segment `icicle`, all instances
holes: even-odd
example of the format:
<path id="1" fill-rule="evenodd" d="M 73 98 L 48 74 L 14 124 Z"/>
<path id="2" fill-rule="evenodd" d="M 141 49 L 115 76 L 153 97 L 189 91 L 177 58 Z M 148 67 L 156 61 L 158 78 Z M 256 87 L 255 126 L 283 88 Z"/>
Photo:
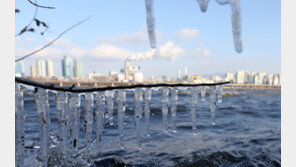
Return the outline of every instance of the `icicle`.
<path id="1" fill-rule="evenodd" d="M 108 123 L 111 125 L 115 124 L 114 123 L 113 114 L 113 98 L 114 94 L 113 90 L 109 90 L 111 91 L 106 91 L 107 104 L 108 110 L 108 118 L 110 122 Z"/>
<path id="2" fill-rule="evenodd" d="M 156 48 L 156 44 L 155 29 L 155 23 L 153 7 L 153 0 L 145 0 L 146 10 L 146 14 L 147 24 L 148 34 L 150 42 L 150 45 L 152 49 Z"/>
<path id="3" fill-rule="evenodd" d="M 211 121 L 212 125 L 215 125 L 216 124 L 215 120 L 215 116 L 216 102 L 216 88 L 215 86 L 211 86 L 210 102 L 211 117 Z"/>
<path id="4" fill-rule="evenodd" d="M 119 132 L 120 144 L 121 148 L 124 148 L 124 125 L 125 109 L 126 94 L 125 90 L 118 90 L 117 102 L 118 110 L 118 128 Z"/>
<path id="5" fill-rule="evenodd" d="M 173 132 L 177 132 L 176 121 L 177 117 L 176 116 L 177 107 L 178 97 L 178 90 L 174 88 L 171 88 L 171 112 L 172 120 L 173 128 Z"/>
<path id="6" fill-rule="evenodd" d="M 206 12 L 207 10 L 209 0 L 196 0 L 199 4 L 200 8 L 202 12 Z"/>
<path id="7" fill-rule="evenodd" d="M 236 51 L 236 52 L 240 53 L 242 52 L 242 48 L 241 31 L 241 15 L 240 4 L 240 0 L 232 0 L 231 4 L 232 16 L 232 27 L 234 42 L 235 47 Z"/>
<path id="8" fill-rule="evenodd" d="M 217 87 L 217 99 L 218 103 L 221 103 L 222 101 L 223 85 L 217 85 L 216 89 Z"/>
<path id="9" fill-rule="evenodd" d="M 142 148 L 141 137 L 141 126 L 140 122 L 142 117 L 142 112 L 143 114 L 142 109 L 143 109 L 142 107 L 143 93 L 141 89 L 142 88 L 137 88 L 136 90 L 135 88 L 134 94 L 135 92 L 134 96 L 135 100 L 135 122 L 136 128 L 137 144 L 138 148 L 140 149 Z"/>
<path id="10" fill-rule="evenodd" d="M 16 165 L 14 166 L 20 167 L 18 166 L 23 166 L 24 158 L 24 147 L 25 143 L 24 139 L 25 135 L 25 114 L 23 96 L 23 88 L 21 88 L 21 85 L 16 83 L 15 86 L 15 159 Z"/>
<path id="11" fill-rule="evenodd" d="M 49 124 L 51 123 L 47 120 L 50 120 L 49 116 L 49 112 L 48 95 L 46 90 L 41 88 L 38 88 L 36 93 L 35 96 L 38 112 L 39 126 L 39 137 L 40 153 L 40 157 L 42 165 L 43 166 L 47 166 L 48 158 L 50 134 Z"/>
<path id="12" fill-rule="evenodd" d="M 59 150 L 60 156 L 63 161 L 63 165 L 66 165 L 68 161 L 68 156 L 67 145 L 68 137 L 67 137 L 69 129 L 68 112 L 68 97 L 66 92 L 59 91 L 56 95 L 57 112 L 58 122 L 58 132 Z"/>
<path id="13" fill-rule="evenodd" d="M 167 132 L 168 130 L 168 122 L 167 118 L 168 110 L 168 104 L 169 100 L 168 102 L 169 89 L 167 87 L 163 87 L 162 90 L 162 109 L 163 121 L 164 131 Z"/>
<path id="14" fill-rule="evenodd" d="M 77 154 L 79 141 L 79 130 L 80 120 L 79 116 L 80 108 L 80 95 L 77 93 L 69 93 L 69 108 L 70 120 L 69 125 L 70 123 L 70 150 L 71 158 L 70 162 L 74 163 L 74 156 Z"/>
<path id="15" fill-rule="evenodd" d="M 105 91 L 99 91 L 101 92 L 97 92 L 96 96 L 95 107 L 95 111 L 96 121 L 95 125 L 96 137 L 96 148 L 98 152 L 101 152 L 101 140 L 103 132 L 104 123 L 105 107 Z"/>
<path id="16" fill-rule="evenodd" d="M 200 91 L 201 89 L 201 97 L 202 101 L 205 101 L 206 93 L 206 86 L 201 86 Z"/>
<path id="17" fill-rule="evenodd" d="M 92 140 L 91 139 L 92 134 L 93 118 L 93 93 L 85 93 L 84 106 L 85 106 L 84 123 L 84 128 L 85 138 L 86 148 L 85 152 L 86 156 L 89 156 L 90 150 L 90 144 Z"/>
<path id="18" fill-rule="evenodd" d="M 146 134 L 149 138 L 150 134 L 150 131 L 149 133 L 150 129 L 150 108 L 151 92 L 151 88 L 146 88 L 145 91 L 144 95 L 145 101 L 144 100 L 145 105 L 144 103 L 145 120 L 145 130 Z"/>
<path id="19" fill-rule="evenodd" d="M 197 134 L 196 119 L 196 114 L 197 102 L 198 96 L 197 87 L 192 87 L 191 94 L 191 112 L 192 124 L 193 134 Z"/>

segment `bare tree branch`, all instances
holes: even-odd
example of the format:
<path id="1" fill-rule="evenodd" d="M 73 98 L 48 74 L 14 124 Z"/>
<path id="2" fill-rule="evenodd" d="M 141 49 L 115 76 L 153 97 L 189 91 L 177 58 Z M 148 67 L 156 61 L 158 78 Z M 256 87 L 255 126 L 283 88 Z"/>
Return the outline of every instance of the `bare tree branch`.
<path id="1" fill-rule="evenodd" d="M 30 2 L 32 4 L 37 7 L 51 9 L 55 9 L 55 7 L 53 7 L 43 6 L 33 2 L 30 0 L 27 1 Z"/>
<path id="2" fill-rule="evenodd" d="M 38 52 L 39 52 L 52 44 L 57 40 L 63 35 L 75 27 L 81 24 L 87 20 L 91 18 L 92 17 L 89 17 L 85 19 L 72 26 L 63 32 L 53 40 L 49 43 L 41 48 L 37 50 L 35 50 L 35 51 L 20 58 L 14 61 L 17 62 L 26 58 L 33 55 L 34 54 Z"/>
<path id="3" fill-rule="evenodd" d="M 30 23 L 26 26 L 16 35 L 14 36 L 16 37 L 22 34 L 27 31 L 27 29 L 32 23 L 36 18 L 38 10 L 38 8 L 36 5 L 35 13 L 33 19 L 29 22 Z M 36 0 L 34 1 L 37 2 Z"/>

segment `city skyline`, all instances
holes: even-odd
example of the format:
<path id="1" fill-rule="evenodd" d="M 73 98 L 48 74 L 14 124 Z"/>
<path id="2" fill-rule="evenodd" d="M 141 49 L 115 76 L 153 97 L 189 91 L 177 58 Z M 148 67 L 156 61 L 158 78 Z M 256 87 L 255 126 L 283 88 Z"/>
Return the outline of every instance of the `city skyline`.
<path id="1" fill-rule="evenodd" d="M 243 52 L 238 55 L 234 49 L 232 37 L 230 10 L 227 6 L 220 6 L 215 1 L 210 2 L 208 12 L 202 13 L 195 1 L 189 2 L 173 1 L 174 5 L 167 5 L 170 1 L 155 1 L 156 32 L 159 49 L 166 53 L 155 56 L 149 47 L 148 35 L 145 26 L 146 18 L 144 10 L 144 2 L 132 0 L 125 2 L 118 2 L 98 1 L 85 4 L 80 2 L 71 3 L 69 8 L 64 9 L 63 2 L 54 1 L 51 3 L 58 8 L 48 16 L 46 21 L 50 22 L 50 33 L 46 33 L 42 36 L 32 33 L 25 33 L 21 36 L 16 38 L 16 57 L 19 57 L 45 44 L 69 26 L 86 17 L 92 15 L 91 19 L 67 34 L 50 47 L 39 53 L 25 60 L 25 71 L 29 71 L 27 64 L 32 64 L 38 59 L 51 59 L 56 64 L 63 55 L 67 55 L 73 59 L 78 58 L 84 62 L 83 76 L 95 70 L 104 75 L 108 74 L 108 69 L 120 70 L 125 59 L 140 60 L 136 62 L 147 76 L 158 73 L 159 76 L 165 75 L 171 77 L 175 75 L 175 69 L 187 66 L 189 71 L 193 71 L 198 74 L 205 74 L 233 72 L 243 69 L 256 72 L 265 71 L 269 73 L 280 73 L 280 40 L 280 2 L 263 0 L 258 2 L 246 1 L 241 1 L 242 15 L 242 30 Z M 29 20 L 31 16 L 16 15 L 16 32 Z M 76 15 L 69 17 L 64 12 L 72 13 L 76 6 L 81 6 L 88 9 L 83 16 Z M 16 1 L 16 6 L 24 12 L 30 13 L 33 8 L 25 2 Z M 61 67 L 56 66 L 54 73 L 61 76 Z M 113 13 L 104 8 L 113 6 Z M 122 22 L 120 17 L 125 17 L 126 23 Z M 137 16 L 132 12 L 138 12 Z M 264 25 L 260 23 L 264 19 Z M 129 6 L 130 2 L 134 7 Z"/>

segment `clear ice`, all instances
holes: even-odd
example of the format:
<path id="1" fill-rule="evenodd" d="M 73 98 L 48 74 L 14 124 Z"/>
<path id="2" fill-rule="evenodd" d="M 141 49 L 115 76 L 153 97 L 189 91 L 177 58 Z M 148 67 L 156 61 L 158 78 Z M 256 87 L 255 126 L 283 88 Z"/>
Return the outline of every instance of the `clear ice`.
<path id="1" fill-rule="evenodd" d="M 177 132 L 176 120 L 177 120 L 176 114 L 177 110 L 178 96 L 178 90 L 174 88 L 169 89 L 171 90 L 171 113 L 173 128 L 173 132 Z"/>
<path id="2" fill-rule="evenodd" d="M 38 88 L 36 93 L 35 94 L 36 103 L 38 112 L 39 128 L 39 139 L 40 155 L 39 155 L 41 162 L 40 162 L 42 166 L 46 166 L 48 162 L 49 147 L 50 143 L 49 144 L 50 138 L 50 117 L 49 110 L 48 95 L 47 90 L 40 88 Z"/>
<path id="3" fill-rule="evenodd" d="M 108 110 L 108 118 L 110 122 L 108 123 L 111 125 L 115 124 L 114 123 L 113 114 L 113 101 L 114 91 L 112 90 L 108 90 L 110 91 L 106 91 L 107 104 Z"/>
<path id="4" fill-rule="evenodd" d="M 25 140 L 24 142 L 25 136 L 25 114 L 23 96 L 23 89 L 21 85 L 16 83 L 15 86 L 15 110 L 16 108 L 15 115 L 15 159 L 16 165 L 17 167 L 22 166 L 22 165 L 24 161 L 24 152 Z"/>
<path id="5" fill-rule="evenodd" d="M 218 85 L 216 86 L 217 90 L 217 102 L 220 103 L 222 102 L 222 97 L 223 89 L 223 85 Z"/>
<path id="6" fill-rule="evenodd" d="M 145 89 L 144 90 L 144 105 L 145 121 L 145 131 L 147 136 L 149 137 L 150 135 L 149 130 L 150 132 L 150 108 L 151 92 L 151 88 L 147 88 Z"/>
<path id="7" fill-rule="evenodd" d="M 90 150 L 90 145 L 92 140 L 91 136 L 92 137 L 93 118 L 93 93 L 85 93 L 84 106 L 85 106 L 84 123 L 84 128 L 85 142 L 86 146 L 85 153 L 83 153 L 87 156 L 85 157 L 89 156 Z"/>
<path id="8" fill-rule="evenodd" d="M 206 88 L 208 87 L 204 86 L 201 86 L 200 91 L 201 89 L 201 97 L 202 101 L 205 101 L 206 93 Z"/>
<path id="9" fill-rule="evenodd" d="M 168 132 L 168 119 L 167 121 L 168 110 L 169 96 L 168 98 L 169 92 L 169 88 L 165 87 L 163 87 L 162 90 L 162 111 L 163 121 L 164 131 L 167 132 Z"/>
<path id="10" fill-rule="evenodd" d="M 142 104 L 143 98 L 143 93 L 141 88 L 136 88 L 134 92 L 135 104 L 135 119 L 136 131 L 137 145 L 140 150 L 142 148 L 141 137 L 141 126 L 140 122 L 142 117 L 143 111 L 142 113 L 143 108 Z"/>
<path id="11" fill-rule="evenodd" d="M 69 112 L 68 105 L 68 94 L 65 92 L 64 92 L 61 91 L 56 93 L 56 104 L 57 110 L 58 128 L 58 137 L 59 147 L 58 145 L 60 159 L 62 160 L 62 164 L 66 165 L 68 161 L 68 154 L 67 143 L 68 139 L 69 123 L 68 110 Z"/>
<path id="12" fill-rule="evenodd" d="M 211 117 L 211 121 L 212 125 L 215 125 L 216 124 L 215 120 L 215 116 L 216 102 L 216 86 L 211 86 L 210 101 L 210 107 Z"/>
<path id="13" fill-rule="evenodd" d="M 193 134 L 197 134 L 196 119 L 196 115 L 197 103 L 198 95 L 198 91 L 197 87 L 192 87 L 191 92 L 191 112 L 192 124 Z"/>
<path id="14" fill-rule="evenodd" d="M 148 34 L 150 42 L 150 47 L 154 49 L 155 47 L 156 49 L 156 45 L 155 28 L 155 24 L 153 4 L 153 0 L 145 0 L 146 10 L 146 14 L 147 24 Z"/>
<path id="15" fill-rule="evenodd" d="M 96 145 L 96 149 L 100 154 L 101 150 L 101 141 L 104 125 L 105 107 L 105 91 L 100 91 L 96 93 L 95 102 L 95 114 L 96 120 L 95 124 L 96 140 L 95 147 Z"/>
<path id="16" fill-rule="evenodd" d="M 118 90 L 117 102 L 118 110 L 118 128 L 119 132 L 120 146 L 122 148 L 124 148 L 124 123 L 125 111 L 126 105 L 125 107 L 126 95 L 126 91 L 124 90 Z"/>

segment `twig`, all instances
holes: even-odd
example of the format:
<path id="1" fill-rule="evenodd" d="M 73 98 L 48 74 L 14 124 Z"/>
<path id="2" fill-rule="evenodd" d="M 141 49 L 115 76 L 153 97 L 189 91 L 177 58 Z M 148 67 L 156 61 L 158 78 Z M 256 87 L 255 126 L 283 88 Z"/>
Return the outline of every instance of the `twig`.
<path id="1" fill-rule="evenodd" d="M 68 32 L 68 31 L 81 24 L 87 20 L 91 18 L 89 17 L 85 19 L 72 26 L 63 32 L 53 40 L 49 43 L 41 48 L 37 50 L 35 50 L 35 51 L 20 58 L 14 61 L 17 62 L 26 58 L 44 49 L 52 44 L 57 40 L 63 35 Z"/>
<path id="2" fill-rule="evenodd" d="M 35 12 L 33 19 L 29 22 L 30 23 L 26 26 L 16 35 L 14 36 L 16 37 L 24 33 L 25 31 L 32 23 L 36 18 L 38 10 L 38 8 L 36 5 Z M 37 2 L 36 0 L 34 1 Z"/>
<path id="3" fill-rule="evenodd" d="M 173 84 L 160 83 L 156 84 L 142 84 L 123 86 L 118 86 L 102 87 L 82 88 L 77 88 L 72 86 L 70 87 L 62 87 L 54 85 L 49 83 L 45 84 L 38 82 L 30 80 L 20 77 L 15 77 L 15 82 L 27 85 L 41 88 L 51 90 L 58 91 L 71 92 L 80 93 L 91 92 L 102 91 L 120 89 L 125 89 L 142 88 L 161 87 L 181 87 L 200 86 L 211 86 L 227 84 L 231 83 L 229 82 L 209 83 L 195 84 L 185 84 L 181 83 Z"/>
<path id="4" fill-rule="evenodd" d="M 37 7 L 51 9 L 55 9 L 55 7 L 53 7 L 43 6 L 33 2 L 30 0 L 27 1 L 30 2 L 32 4 Z"/>

